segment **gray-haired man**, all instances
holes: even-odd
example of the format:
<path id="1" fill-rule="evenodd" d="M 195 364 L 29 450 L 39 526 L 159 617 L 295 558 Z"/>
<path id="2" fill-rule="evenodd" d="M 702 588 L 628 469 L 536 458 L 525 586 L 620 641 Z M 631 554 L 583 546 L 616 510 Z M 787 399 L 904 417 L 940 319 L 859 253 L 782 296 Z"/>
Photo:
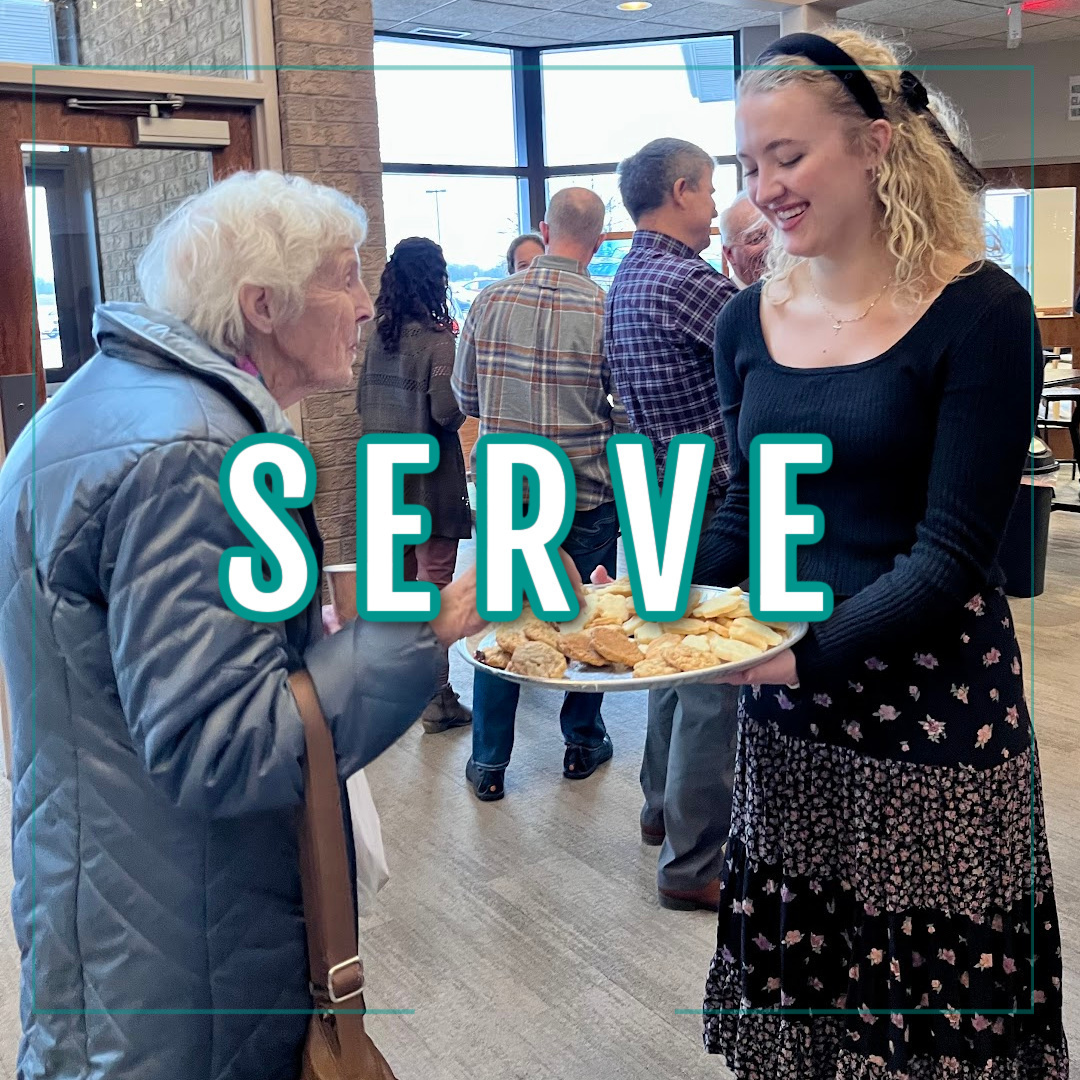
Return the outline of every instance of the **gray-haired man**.
<path id="1" fill-rule="evenodd" d="M 772 228 L 743 191 L 739 193 L 735 200 L 718 218 L 724 257 L 732 272 L 732 280 L 742 289 L 755 283 L 765 270 L 767 255 L 772 237 Z"/>
<path id="2" fill-rule="evenodd" d="M 700 432 L 715 439 L 716 451 L 705 516 L 724 498 L 727 480 L 726 445 L 713 361 L 714 331 L 718 312 L 737 291 L 734 284 L 699 257 L 710 242 L 711 225 L 716 215 L 712 181 L 714 162 L 702 148 L 679 139 L 653 140 L 619 166 L 620 194 L 637 228 L 631 250 L 620 265 L 608 295 L 606 314 L 606 353 L 632 429 L 651 438 L 661 483 L 670 439 L 681 433 Z M 667 908 L 717 908 L 723 848 L 730 824 L 738 688 L 724 685 L 692 685 L 650 692 L 647 735 L 640 777 L 645 800 L 640 819 L 643 842 L 661 845 L 657 878 L 659 902 Z"/>

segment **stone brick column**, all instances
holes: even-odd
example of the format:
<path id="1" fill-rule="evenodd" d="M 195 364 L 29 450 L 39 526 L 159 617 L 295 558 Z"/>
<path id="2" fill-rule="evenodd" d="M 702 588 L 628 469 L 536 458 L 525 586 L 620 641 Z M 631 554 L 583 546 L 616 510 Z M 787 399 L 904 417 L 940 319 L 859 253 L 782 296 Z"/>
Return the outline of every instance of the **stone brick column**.
<path id="1" fill-rule="evenodd" d="M 365 283 L 374 297 L 386 256 L 374 71 L 280 70 L 278 76 L 285 170 L 337 188 L 357 200 L 368 211 L 369 233 L 361 255 Z M 311 397 L 302 403 L 304 438 L 314 457 L 318 475 L 315 510 L 326 544 L 326 563 L 351 562 L 355 559 L 355 444 L 361 433 L 355 410 L 355 388 Z M 371 0 L 272 0 L 278 65 L 372 65 L 374 38 Z"/>

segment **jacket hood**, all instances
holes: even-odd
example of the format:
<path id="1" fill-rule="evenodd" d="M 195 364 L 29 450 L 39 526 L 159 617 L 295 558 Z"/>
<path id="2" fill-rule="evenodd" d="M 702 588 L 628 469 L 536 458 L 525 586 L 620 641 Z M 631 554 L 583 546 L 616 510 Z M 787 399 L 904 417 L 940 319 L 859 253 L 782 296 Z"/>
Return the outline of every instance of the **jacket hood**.
<path id="1" fill-rule="evenodd" d="M 291 435 L 295 433 L 283 410 L 259 380 L 236 367 L 231 360 L 214 350 L 185 323 L 174 316 L 142 304 L 108 302 L 95 308 L 93 335 L 100 351 L 119 358 L 149 366 L 170 365 L 180 367 L 220 390 L 242 407 L 252 408 L 261 420 L 266 431 Z"/>

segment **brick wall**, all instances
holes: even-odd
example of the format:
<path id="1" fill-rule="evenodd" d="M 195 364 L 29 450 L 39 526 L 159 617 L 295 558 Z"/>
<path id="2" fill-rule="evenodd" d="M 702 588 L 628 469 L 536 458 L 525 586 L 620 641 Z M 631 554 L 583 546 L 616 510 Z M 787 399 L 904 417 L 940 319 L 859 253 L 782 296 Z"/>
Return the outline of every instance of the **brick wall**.
<path id="1" fill-rule="evenodd" d="M 361 202 L 369 216 L 369 236 L 361 254 L 365 282 L 374 297 L 385 260 L 381 175 L 374 75 L 372 71 L 280 70 L 278 74 L 285 170 L 337 188 Z M 315 509 L 326 544 L 326 563 L 351 562 L 355 559 L 355 445 L 361 433 L 355 410 L 355 389 L 307 398 L 303 403 L 304 438 L 314 457 L 318 474 Z M 371 0 L 273 0 L 277 61 L 280 66 L 373 65 L 373 37 Z"/>
<path id="2" fill-rule="evenodd" d="M 241 65 L 244 59 L 240 0 L 76 0 L 80 62 L 84 65 Z M 135 265 L 156 224 L 183 199 L 207 188 L 210 182 L 210 154 L 204 151 L 96 149 L 90 152 L 104 294 L 106 300 L 137 301 L 142 299 L 135 281 Z M 243 71 L 223 66 L 202 73 L 244 78 Z"/>
<path id="3" fill-rule="evenodd" d="M 85 65 L 144 65 L 156 63 L 174 65 L 223 65 L 199 70 L 200 74 L 245 78 L 245 73 L 235 67 L 243 63 L 242 17 L 241 0 L 82 0 L 76 0 L 80 64 Z"/>
<path id="4" fill-rule="evenodd" d="M 186 197 L 206 189 L 210 182 L 210 154 L 205 151 L 106 149 L 90 150 L 104 296 L 106 300 L 140 302 L 142 297 L 135 278 L 135 266 L 157 223 Z"/>

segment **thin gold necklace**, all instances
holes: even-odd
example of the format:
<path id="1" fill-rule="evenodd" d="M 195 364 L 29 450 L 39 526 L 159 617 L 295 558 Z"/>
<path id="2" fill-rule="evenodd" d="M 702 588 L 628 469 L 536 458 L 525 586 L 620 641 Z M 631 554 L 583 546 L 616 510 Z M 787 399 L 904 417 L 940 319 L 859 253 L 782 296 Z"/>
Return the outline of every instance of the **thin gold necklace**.
<path id="1" fill-rule="evenodd" d="M 867 317 L 882 297 L 891 283 L 891 279 L 886 281 L 882 288 L 862 314 L 852 318 L 840 318 L 828 309 L 819 293 L 813 280 L 812 274 L 808 274 L 809 279 L 813 293 L 820 307 L 832 322 L 834 335 L 838 334 L 845 324 L 858 322 Z"/>

